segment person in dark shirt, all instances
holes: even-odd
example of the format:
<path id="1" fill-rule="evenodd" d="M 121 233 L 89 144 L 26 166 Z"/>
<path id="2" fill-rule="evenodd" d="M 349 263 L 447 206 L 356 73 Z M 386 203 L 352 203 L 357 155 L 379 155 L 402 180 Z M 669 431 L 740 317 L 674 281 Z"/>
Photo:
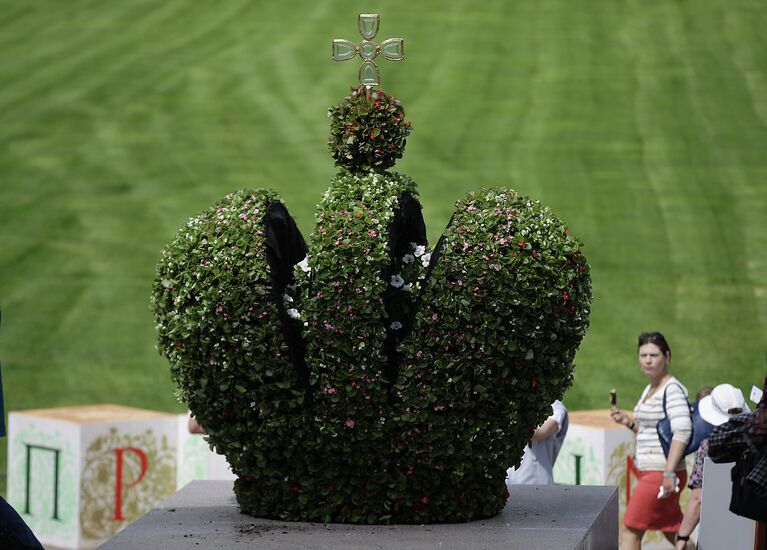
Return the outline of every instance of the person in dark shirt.
<path id="1" fill-rule="evenodd" d="M 755 461 L 743 480 L 752 486 L 752 495 L 760 502 L 748 513 L 740 514 L 755 519 L 763 519 L 757 523 L 754 547 L 763 550 L 767 548 L 767 522 L 763 521 L 765 508 L 767 508 L 767 376 L 764 382 L 762 397 L 754 412 L 738 414 L 722 425 L 715 428 L 709 436 L 709 457 L 717 463 L 740 461 L 748 451 L 752 453 Z"/>

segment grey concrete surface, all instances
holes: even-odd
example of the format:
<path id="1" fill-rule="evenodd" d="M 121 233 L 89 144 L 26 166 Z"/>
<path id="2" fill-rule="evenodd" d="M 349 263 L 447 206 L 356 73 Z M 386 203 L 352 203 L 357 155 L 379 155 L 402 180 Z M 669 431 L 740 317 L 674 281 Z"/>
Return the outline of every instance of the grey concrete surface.
<path id="1" fill-rule="evenodd" d="M 618 495 L 616 487 L 577 486 L 513 486 L 508 504 L 500 514 L 490 519 L 460 524 L 440 524 L 373 526 L 287 522 L 255 518 L 239 513 L 230 481 L 194 481 L 101 546 L 98 550 L 174 550 L 205 549 L 228 550 L 272 548 L 279 549 L 454 549 L 515 549 L 526 550 L 543 549 L 612 550 L 618 548 Z"/>

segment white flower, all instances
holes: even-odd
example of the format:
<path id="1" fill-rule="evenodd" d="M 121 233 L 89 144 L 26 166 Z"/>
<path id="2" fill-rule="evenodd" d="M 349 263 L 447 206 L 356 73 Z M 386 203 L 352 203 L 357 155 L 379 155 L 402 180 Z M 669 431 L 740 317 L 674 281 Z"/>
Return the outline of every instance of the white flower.
<path id="1" fill-rule="evenodd" d="M 423 255 L 425 253 L 426 249 L 424 245 L 415 245 L 414 248 L 414 253 L 415 257 L 419 257 Z M 411 243 L 412 246 L 416 243 Z"/>
<path id="2" fill-rule="evenodd" d="M 414 257 L 412 254 L 405 254 L 407 255 L 403 256 L 402 261 L 403 263 L 408 264 L 413 262 L 415 258 Z"/>
<path id="3" fill-rule="evenodd" d="M 403 278 L 398 274 L 391 276 L 391 280 L 390 282 L 391 286 L 396 287 L 394 288 L 399 288 L 403 286 L 405 282 Z"/>
<path id="4" fill-rule="evenodd" d="M 305 256 L 303 260 L 302 260 L 297 264 L 301 269 L 303 271 L 307 273 L 311 271 L 311 269 L 308 262 L 308 256 Z"/>
<path id="5" fill-rule="evenodd" d="M 293 302 L 293 298 L 287 294 L 284 294 L 283 297 L 283 301 L 286 303 L 291 303 Z"/>
<path id="6" fill-rule="evenodd" d="M 398 330 L 402 328 L 402 323 L 398 321 L 397 321 L 390 323 L 390 329 L 394 330 Z"/>
<path id="7" fill-rule="evenodd" d="M 421 258 L 421 262 L 424 268 L 427 268 L 429 265 L 431 257 L 431 253 L 425 253 L 427 254 L 423 254 Z"/>
<path id="8" fill-rule="evenodd" d="M 412 284 L 410 283 L 403 285 L 402 289 L 406 291 L 410 291 L 412 287 Z"/>
<path id="9" fill-rule="evenodd" d="M 287 313 L 291 318 L 296 319 L 300 319 L 300 314 L 298 310 L 294 308 L 287 309 Z"/>

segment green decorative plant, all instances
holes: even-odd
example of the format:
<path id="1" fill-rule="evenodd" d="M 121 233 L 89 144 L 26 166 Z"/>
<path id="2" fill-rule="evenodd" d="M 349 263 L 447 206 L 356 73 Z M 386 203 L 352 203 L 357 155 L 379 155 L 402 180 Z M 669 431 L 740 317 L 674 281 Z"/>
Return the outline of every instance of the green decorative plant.
<path id="1" fill-rule="evenodd" d="M 428 249 L 415 183 L 406 176 L 386 171 L 401 154 L 410 129 L 399 102 L 384 92 L 358 88 L 338 107 L 331 109 L 331 152 L 341 168 L 318 207 L 317 224 L 307 247 L 278 195 L 261 189 L 235 192 L 188 222 L 166 248 L 158 267 L 152 298 L 159 334 L 159 351 L 168 358 L 180 397 L 207 431 L 210 444 L 226 455 L 236 475 L 235 492 L 243 513 L 287 520 L 364 523 L 410 523 L 466 521 L 495 515 L 506 502 L 505 471 L 518 463 L 533 429 L 549 415 L 551 401 L 562 397 L 572 380 L 574 355 L 587 329 L 591 297 L 589 269 L 576 240 L 547 208 L 506 188 L 476 191 L 457 203 L 454 216 L 433 250 Z"/>
<path id="2" fill-rule="evenodd" d="M 352 87 L 352 91 L 339 106 L 330 108 L 328 112 L 331 130 L 328 146 L 337 166 L 342 166 L 354 172 L 371 170 L 382 171 L 394 165 L 397 159 L 402 158 L 407 137 L 411 132 L 410 122 L 405 120 L 405 113 L 400 101 L 380 89 L 374 90 L 365 86 Z"/>

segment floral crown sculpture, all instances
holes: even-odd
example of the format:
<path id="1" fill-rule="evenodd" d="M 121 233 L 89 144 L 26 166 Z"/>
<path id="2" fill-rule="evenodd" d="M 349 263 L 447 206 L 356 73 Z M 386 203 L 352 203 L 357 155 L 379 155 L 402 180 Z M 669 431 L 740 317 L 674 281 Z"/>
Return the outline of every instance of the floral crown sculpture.
<path id="1" fill-rule="evenodd" d="M 360 15 L 362 44 L 334 40 L 333 59 L 364 58 L 360 83 L 340 105 L 330 109 L 330 151 L 340 169 L 321 201 L 308 247 L 279 196 L 263 189 L 234 192 L 186 224 L 164 251 L 151 296 L 159 333 L 159 351 L 168 358 L 179 395 L 206 430 L 209 443 L 226 456 L 236 475 L 235 496 L 243 513 L 287 520 L 363 523 L 410 523 L 466 521 L 495 515 L 506 502 L 505 471 L 518 463 L 534 428 L 550 414 L 550 402 L 561 397 L 572 382 L 574 355 L 587 329 L 591 295 L 588 263 L 563 224 L 539 203 L 502 188 L 472 192 L 456 203 L 455 213 L 433 250 L 429 249 L 415 184 L 408 176 L 388 171 L 401 156 L 411 128 L 400 102 L 378 88 L 377 55 L 400 60 L 405 50 L 402 38 L 373 44 L 379 16 Z"/>

